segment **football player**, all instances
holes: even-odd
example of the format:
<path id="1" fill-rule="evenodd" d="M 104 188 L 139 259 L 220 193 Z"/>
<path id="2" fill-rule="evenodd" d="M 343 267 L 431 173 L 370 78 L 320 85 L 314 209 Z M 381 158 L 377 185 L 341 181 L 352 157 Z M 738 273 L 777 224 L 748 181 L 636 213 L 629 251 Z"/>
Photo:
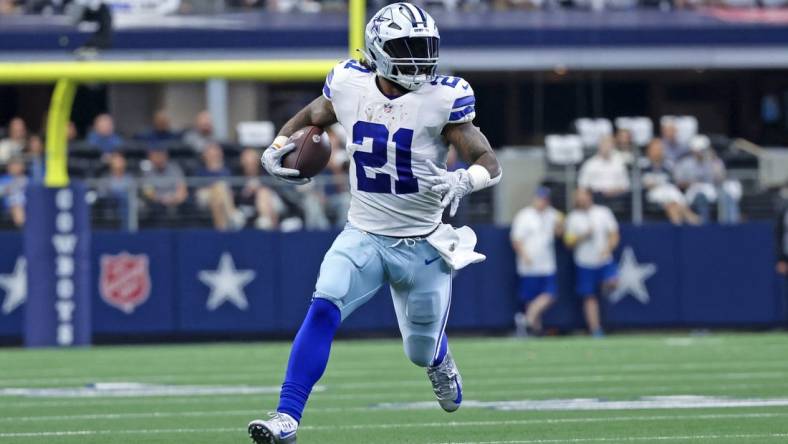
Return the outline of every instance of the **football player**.
<path id="1" fill-rule="evenodd" d="M 450 306 L 452 272 L 485 257 L 473 251 L 477 238 L 467 226 L 456 230 L 441 223 L 442 210 L 449 205 L 452 216 L 462 198 L 470 193 L 497 184 L 502 171 L 486 137 L 471 123 L 475 116 L 475 98 L 471 86 L 462 78 L 436 75 L 440 38 L 434 19 L 422 9 L 410 3 L 396 3 L 379 10 L 366 25 L 363 61 L 347 60 L 336 65 L 328 74 L 321 95 L 290 119 L 261 159 L 270 174 L 297 184 L 309 180 L 297 178 L 299 171 L 282 167 L 281 159 L 295 147 L 286 143 L 290 135 L 309 124 L 324 128 L 338 121 L 348 133 L 347 149 L 351 162 L 349 175 L 352 196 L 347 225 L 324 256 L 311 305 L 293 344 L 278 407 L 269 419 L 252 421 L 247 429 L 255 444 L 295 443 L 297 429 L 310 392 L 326 368 L 333 338 L 342 320 L 373 297 L 383 285 L 389 284 L 407 357 L 418 366 L 425 367 L 440 406 L 449 413 L 458 409 L 462 400 L 462 381 L 444 333 Z M 471 167 L 450 172 L 444 168 L 449 144 Z"/>

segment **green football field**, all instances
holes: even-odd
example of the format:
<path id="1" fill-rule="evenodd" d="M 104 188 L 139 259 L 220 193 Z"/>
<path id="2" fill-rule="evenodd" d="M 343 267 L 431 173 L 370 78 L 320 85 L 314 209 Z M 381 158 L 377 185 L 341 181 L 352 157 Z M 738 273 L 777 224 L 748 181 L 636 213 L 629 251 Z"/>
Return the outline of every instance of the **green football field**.
<path id="1" fill-rule="evenodd" d="M 309 405 L 299 432 L 300 444 L 409 443 L 784 443 L 788 442 L 788 334 L 712 335 L 695 337 L 678 335 L 613 336 L 601 341 L 577 337 L 528 341 L 505 338 L 452 340 L 452 347 L 465 381 L 465 404 L 456 414 L 444 414 L 435 402 L 424 371 L 409 364 L 398 340 L 338 341 L 333 350 L 331 363 Z M 205 345 L 104 347 L 80 350 L 0 350 L 0 443 L 247 443 L 245 423 L 274 409 L 289 347 L 285 342 Z"/>

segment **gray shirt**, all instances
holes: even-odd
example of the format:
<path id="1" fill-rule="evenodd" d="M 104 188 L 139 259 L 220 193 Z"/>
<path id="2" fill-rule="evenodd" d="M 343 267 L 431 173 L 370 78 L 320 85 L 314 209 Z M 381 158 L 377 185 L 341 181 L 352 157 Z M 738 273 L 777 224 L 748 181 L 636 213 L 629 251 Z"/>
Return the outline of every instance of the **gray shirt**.
<path id="1" fill-rule="evenodd" d="M 676 167 L 674 175 L 676 181 L 680 184 L 706 183 L 711 184 L 716 184 L 721 182 L 725 177 L 725 167 L 721 160 L 715 157 L 704 156 L 700 160 L 693 155 L 683 158 Z"/>
<path id="2" fill-rule="evenodd" d="M 149 171 L 145 171 L 143 175 L 143 183 L 145 188 L 152 189 L 157 197 L 162 197 L 174 194 L 180 184 L 184 183 L 184 175 L 180 167 L 169 162 L 162 171 L 155 168 Z"/>

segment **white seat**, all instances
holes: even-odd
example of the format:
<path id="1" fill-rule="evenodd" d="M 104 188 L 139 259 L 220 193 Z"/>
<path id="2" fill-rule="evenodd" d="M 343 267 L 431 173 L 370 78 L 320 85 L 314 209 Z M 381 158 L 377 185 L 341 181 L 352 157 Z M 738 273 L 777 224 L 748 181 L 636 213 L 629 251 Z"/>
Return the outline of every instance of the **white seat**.
<path id="1" fill-rule="evenodd" d="M 610 120 L 605 118 L 598 118 L 594 119 L 590 118 L 580 118 L 575 121 L 575 126 L 578 133 L 582 140 L 582 142 L 586 149 L 591 150 L 595 149 L 602 138 L 613 134 L 613 126 Z"/>
<path id="2" fill-rule="evenodd" d="M 239 142 L 242 146 L 247 147 L 259 148 L 269 146 L 273 141 L 276 134 L 273 122 L 269 121 L 251 121 L 247 122 L 239 122 L 236 127 Z"/>
<path id="3" fill-rule="evenodd" d="M 653 121 L 647 117 L 620 117 L 615 119 L 615 124 L 618 129 L 626 129 L 631 133 L 633 142 L 634 143 L 639 146 L 645 146 L 650 142 L 654 135 Z"/>
<path id="4" fill-rule="evenodd" d="M 545 139 L 545 143 L 548 161 L 553 164 L 560 165 L 575 165 L 580 163 L 583 159 L 583 143 L 581 137 L 575 134 L 565 135 L 555 135 L 547 135 Z"/>
<path id="5" fill-rule="evenodd" d="M 677 116 L 667 115 L 660 118 L 660 123 L 663 124 L 672 121 L 676 128 L 676 138 L 679 143 L 686 146 L 692 137 L 698 134 L 698 119 L 694 116 Z"/>

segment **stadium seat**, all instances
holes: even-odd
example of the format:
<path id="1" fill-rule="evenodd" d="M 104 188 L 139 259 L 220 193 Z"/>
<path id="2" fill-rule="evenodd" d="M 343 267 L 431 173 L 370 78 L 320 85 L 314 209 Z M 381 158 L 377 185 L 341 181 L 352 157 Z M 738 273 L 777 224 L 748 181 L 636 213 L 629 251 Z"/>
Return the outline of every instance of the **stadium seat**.
<path id="1" fill-rule="evenodd" d="M 681 116 L 665 115 L 660 120 L 661 125 L 671 121 L 675 124 L 677 132 L 677 138 L 678 142 L 684 145 L 688 144 L 690 139 L 698 133 L 698 128 L 699 126 L 697 117 L 691 116 Z"/>
<path id="2" fill-rule="evenodd" d="M 632 135 L 632 139 L 635 144 L 639 146 L 643 146 L 647 145 L 654 135 L 653 123 L 651 119 L 647 117 L 617 117 L 615 121 L 616 128 L 628 130 Z"/>
<path id="3" fill-rule="evenodd" d="M 549 162 L 556 165 L 578 165 L 583 159 L 583 142 L 581 137 L 577 135 L 553 135 L 546 136 L 545 140 L 545 144 L 547 152 L 547 157 Z"/>
<path id="4" fill-rule="evenodd" d="M 575 127 L 582 140 L 584 146 L 587 151 L 592 151 L 596 149 L 596 147 L 601 139 L 606 136 L 611 136 L 613 133 L 613 126 L 610 120 L 605 118 L 580 118 L 575 121 Z"/>

